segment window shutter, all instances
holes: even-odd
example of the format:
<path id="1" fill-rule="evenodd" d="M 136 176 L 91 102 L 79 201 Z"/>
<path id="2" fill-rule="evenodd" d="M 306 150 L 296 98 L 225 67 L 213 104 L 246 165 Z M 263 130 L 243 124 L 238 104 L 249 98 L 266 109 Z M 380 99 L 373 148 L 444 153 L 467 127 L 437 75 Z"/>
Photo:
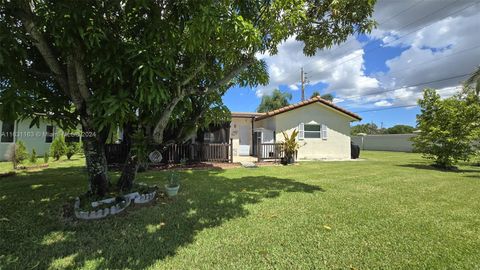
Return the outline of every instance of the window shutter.
<path id="1" fill-rule="evenodd" d="M 322 124 L 321 127 L 321 136 L 323 140 L 327 140 L 327 130 L 328 130 L 326 125 Z"/>
<path id="2" fill-rule="evenodd" d="M 298 127 L 298 138 L 299 140 L 303 140 L 304 138 L 304 123 L 300 123 Z"/>

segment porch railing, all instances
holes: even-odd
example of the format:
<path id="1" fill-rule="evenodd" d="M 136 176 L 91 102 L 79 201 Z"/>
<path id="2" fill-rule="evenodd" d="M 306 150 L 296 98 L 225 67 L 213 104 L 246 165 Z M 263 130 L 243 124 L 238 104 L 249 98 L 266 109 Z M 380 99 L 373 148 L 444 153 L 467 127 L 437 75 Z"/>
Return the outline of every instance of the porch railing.
<path id="1" fill-rule="evenodd" d="M 151 146 L 151 151 L 158 149 L 162 154 L 162 159 L 161 163 L 179 163 L 183 160 L 191 162 L 233 162 L 233 148 L 232 139 L 229 143 L 199 143 L 177 144 L 171 144 L 164 148 L 157 146 Z M 108 164 L 123 163 L 127 157 L 128 151 L 128 146 L 124 144 L 107 144 L 105 148 L 105 152 Z"/>
<path id="2" fill-rule="evenodd" d="M 257 155 L 258 161 L 267 160 L 273 160 L 278 161 L 282 158 L 284 157 L 284 147 L 282 143 L 260 143 L 258 144 L 257 145 Z"/>

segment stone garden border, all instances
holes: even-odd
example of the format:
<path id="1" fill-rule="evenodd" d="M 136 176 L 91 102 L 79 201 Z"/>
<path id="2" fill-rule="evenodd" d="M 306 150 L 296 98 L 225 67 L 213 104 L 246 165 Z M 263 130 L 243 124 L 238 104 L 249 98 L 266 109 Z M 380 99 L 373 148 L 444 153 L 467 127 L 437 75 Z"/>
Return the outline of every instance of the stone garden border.
<path id="1" fill-rule="evenodd" d="M 76 197 L 74 205 L 74 211 L 76 219 L 88 220 L 92 220 L 104 218 L 110 215 L 115 215 L 123 211 L 133 203 L 138 204 L 145 204 L 151 202 L 156 196 L 156 191 L 145 194 L 140 194 L 137 192 L 130 193 L 123 196 L 125 200 L 114 205 L 109 207 L 102 208 L 100 205 L 114 202 L 117 198 L 111 198 L 105 199 L 100 201 L 92 202 L 92 207 L 96 208 L 96 207 L 100 208 L 98 210 L 86 211 L 82 211 L 80 208 L 80 198 Z"/>

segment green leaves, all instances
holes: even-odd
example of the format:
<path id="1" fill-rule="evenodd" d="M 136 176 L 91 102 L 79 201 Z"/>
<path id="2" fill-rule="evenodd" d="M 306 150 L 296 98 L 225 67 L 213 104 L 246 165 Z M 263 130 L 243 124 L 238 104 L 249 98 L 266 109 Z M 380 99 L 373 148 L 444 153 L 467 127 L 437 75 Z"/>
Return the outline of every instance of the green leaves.
<path id="1" fill-rule="evenodd" d="M 458 160 L 468 160 L 474 151 L 473 142 L 478 139 L 478 134 L 480 126 L 480 106 L 477 104 L 469 104 L 468 100 L 457 96 L 452 97 L 442 100 L 435 90 L 431 89 L 425 89 L 423 99 L 419 100 L 419 104 L 421 108 L 421 114 L 417 116 L 418 128 L 422 131 L 419 135 L 413 138 L 415 149 L 424 154 L 424 157 L 435 160 L 436 165 L 445 168 L 451 168 Z"/>

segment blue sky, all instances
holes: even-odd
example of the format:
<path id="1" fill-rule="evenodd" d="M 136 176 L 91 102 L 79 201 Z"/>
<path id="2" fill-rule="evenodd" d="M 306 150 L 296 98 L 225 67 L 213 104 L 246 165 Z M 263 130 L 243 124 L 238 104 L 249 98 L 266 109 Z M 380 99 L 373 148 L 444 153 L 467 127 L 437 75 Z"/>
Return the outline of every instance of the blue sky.
<path id="1" fill-rule="evenodd" d="M 275 88 L 292 93 L 291 104 L 301 100 L 300 81 L 300 68 L 303 67 L 310 82 L 306 87 L 306 97 L 316 90 L 322 93 L 331 93 L 337 98 L 333 101 L 339 106 L 361 115 L 363 119 L 361 123 L 373 122 L 379 126 L 389 127 L 398 124 L 406 124 L 415 126 L 419 107 L 394 108 L 415 104 L 425 87 L 437 88 L 443 97 L 447 97 L 459 90 L 459 85 L 468 75 L 448 80 L 443 79 L 472 72 L 480 63 L 480 39 L 472 34 L 480 25 L 480 5 L 473 1 L 422 1 L 424 2 L 380 0 L 376 5 L 374 17 L 380 25 L 372 33 L 349 38 L 345 43 L 327 50 L 320 51 L 313 57 L 305 57 L 302 53 L 303 44 L 291 38 L 282 44 L 277 55 L 257 55 L 257 58 L 265 60 L 268 65 L 270 80 L 268 85 L 255 88 L 231 88 L 222 99 L 231 111 L 255 111 L 260 102 L 262 95 L 269 94 Z M 420 83 L 440 81 L 421 85 Z"/>

